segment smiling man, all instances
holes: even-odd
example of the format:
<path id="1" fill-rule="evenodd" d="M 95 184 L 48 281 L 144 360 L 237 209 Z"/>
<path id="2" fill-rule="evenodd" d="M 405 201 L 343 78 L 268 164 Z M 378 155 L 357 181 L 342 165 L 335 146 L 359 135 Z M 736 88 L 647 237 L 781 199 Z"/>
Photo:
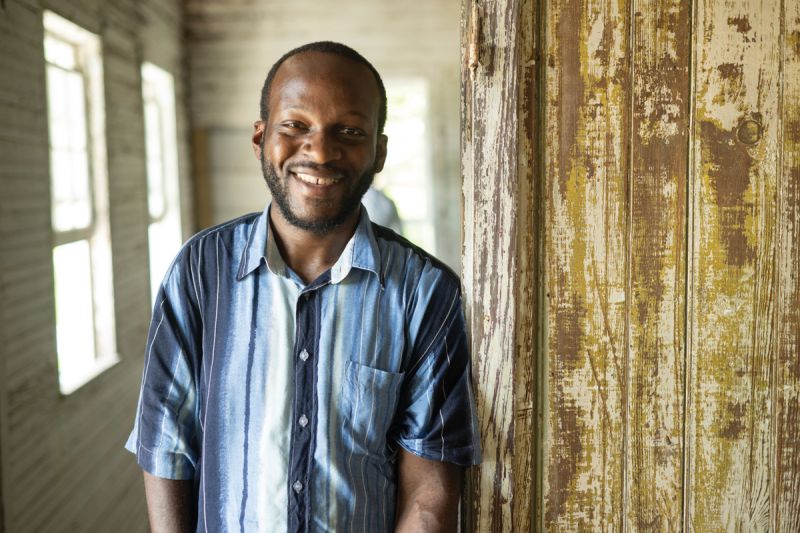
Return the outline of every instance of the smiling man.
<path id="1" fill-rule="evenodd" d="M 143 469 L 152 531 L 455 531 L 463 467 L 479 463 L 480 455 L 459 280 L 444 264 L 387 229 L 372 223 L 359 202 L 386 159 L 386 94 L 379 74 L 365 58 L 342 44 L 320 41 L 289 51 L 270 69 L 261 94 L 261 117 L 254 125 L 252 144 L 274 202 L 264 210 L 200 232 L 185 244 L 161 285 L 148 338 L 142 388 L 134 429 L 126 445 Z"/>

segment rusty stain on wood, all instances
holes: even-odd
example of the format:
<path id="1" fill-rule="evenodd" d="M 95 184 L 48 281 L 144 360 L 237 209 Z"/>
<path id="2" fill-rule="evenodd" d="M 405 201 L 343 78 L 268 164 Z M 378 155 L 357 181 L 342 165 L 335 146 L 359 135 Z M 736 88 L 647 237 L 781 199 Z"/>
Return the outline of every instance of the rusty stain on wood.
<path id="1" fill-rule="evenodd" d="M 678 531 L 682 524 L 682 460 L 683 440 L 685 272 L 686 161 L 687 156 L 690 7 L 682 0 L 661 1 L 654 0 L 637 2 L 633 25 L 633 54 L 630 194 L 630 282 L 628 296 L 630 303 L 630 413 L 628 422 L 631 437 L 627 452 L 626 483 L 629 493 L 626 512 L 630 529 L 650 531 Z"/>
<path id="2" fill-rule="evenodd" d="M 782 51 L 783 83 L 781 94 L 782 128 L 780 132 L 782 161 L 777 196 L 778 235 L 777 240 L 776 348 L 775 419 L 774 447 L 775 453 L 773 491 L 774 530 L 783 532 L 800 531 L 800 132 L 800 2 L 785 2 L 783 17 L 785 38 Z"/>
<path id="3" fill-rule="evenodd" d="M 547 405 L 547 434 L 551 436 L 544 444 L 544 528 L 571 530 L 610 530 L 622 528 L 625 445 L 627 343 L 626 338 L 626 204 L 627 154 L 625 133 L 631 127 L 626 89 L 630 73 L 626 56 L 629 34 L 629 3 L 622 1 L 565 0 L 548 3 L 545 52 L 548 58 L 545 85 L 547 103 L 545 112 L 546 144 L 545 195 L 545 270 L 548 284 Z"/>
<path id="4" fill-rule="evenodd" d="M 689 491 L 691 526 L 699 531 L 727 529 L 762 530 L 770 529 L 770 433 L 772 392 L 770 378 L 774 363 L 774 334 L 777 166 L 779 55 L 781 1 L 766 2 L 730 1 L 699 2 L 696 41 L 698 51 L 696 112 L 697 120 L 694 173 L 698 188 L 699 208 L 694 218 L 695 252 L 694 283 L 693 394 L 689 404 L 694 413 Z M 739 142 L 736 132 L 740 122 L 750 117 L 764 126 L 761 141 L 750 146 Z M 732 13 L 747 13 L 747 22 L 728 23 Z"/>
<path id="5" fill-rule="evenodd" d="M 800 4 L 783 0 L 611 0 L 555 0 L 545 3 L 522 0 L 504 8 L 487 2 L 481 42 L 486 62 L 473 79 L 464 72 L 465 282 L 476 369 L 486 462 L 472 478 L 471 531 L 590 530 L 714 531 L 721 530 L 800 531 L 800 31 Z"/>

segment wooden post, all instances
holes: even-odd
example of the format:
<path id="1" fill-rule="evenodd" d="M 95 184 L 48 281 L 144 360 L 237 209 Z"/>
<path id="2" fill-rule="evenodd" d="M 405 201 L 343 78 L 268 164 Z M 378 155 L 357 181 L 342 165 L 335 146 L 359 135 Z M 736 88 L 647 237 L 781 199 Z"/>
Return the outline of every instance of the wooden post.
<path id="1" fill-rule="evenodd" d="M 536 112 L 535 1 L 519 0 L 504 2 L 463 1 L 462 6 L 462 49 L 465 60 L 462 69 L 462 132 L 464 195 L 464 249 L 463 276 L 468 324 L 471 331 L 477 402 L 485 460 L 469 479 L 465 509 L 466 531 L 484 532 L 529 531 L 533 522 L 535 452 L 536 402 L 535 333 L 537 292 L 535 256 L 539 241 L 534 222 L 535 189 L 533 179 Z"/>

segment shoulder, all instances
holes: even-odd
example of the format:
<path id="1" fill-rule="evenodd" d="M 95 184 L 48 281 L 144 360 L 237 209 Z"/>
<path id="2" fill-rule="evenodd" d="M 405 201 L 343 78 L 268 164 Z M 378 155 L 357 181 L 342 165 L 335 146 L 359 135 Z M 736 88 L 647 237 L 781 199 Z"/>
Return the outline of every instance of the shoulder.
<path id="1" fill-rule="evenodd" d="M 401 280 L 406 287 L 412 286 L 416 289 L 425 288 L 438 292 L 455 293 L 460 296 L 461 288 L 460 278 L 450 267 L 430 253 L 390 229 L 372 222 L 373 232 L 380 251 L 381 260 L 384 277 L 388 279 Z"/>
<path id="2" fill-rule="evenodd" d="M 194 235 L 186 241 L 183 248 L 190 248 L 204 243 L 211 239 L 219 238 L 231 242 L 243 237 L 247 237 L 262 213 L 257 212 L 253 212 L 202 230 Z"/>
<path id="3" fill-rule="evenodd" d="M 165 280 L 185 281 L 201 273 L 207 265 L 216 268 L 218 261 L 228 259 L 233 261 L 237 252 L 243 249 L 253 234 L 256 224 L 261 214 L 257 212 L 244 215 L 199 231 L 185 242 L 174 258 L 165 276 Z"/>

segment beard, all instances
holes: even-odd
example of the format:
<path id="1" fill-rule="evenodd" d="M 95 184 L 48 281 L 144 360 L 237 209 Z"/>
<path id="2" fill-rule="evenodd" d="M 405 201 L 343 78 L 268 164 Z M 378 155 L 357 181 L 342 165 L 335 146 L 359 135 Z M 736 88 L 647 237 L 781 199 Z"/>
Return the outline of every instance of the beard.
<path id="1" fill-rule="evenodd" d="M 337 210 L 331 215 L 327 217 L 301 217 L 293 208 L 288 192 L 288 187 L 286 181 L 282 181 L 275 168 L 266 158 L 262 148 L 261 159 L 262 173 L 272 195 L 274 201 L 283 216 L 291 225 L 318 235 L 324 235 L 337 228 L 342 226 L 353 213 L 360 208 L 361 199 L 372 183 L 374 178 L 374 163 L 371 169 L 360 175 L 356 181 L 355 185 L 342 200 Z M 287 166 L 287 175 L 293 166 L 317 170 L 330 167 L 309 162 Z"/>

